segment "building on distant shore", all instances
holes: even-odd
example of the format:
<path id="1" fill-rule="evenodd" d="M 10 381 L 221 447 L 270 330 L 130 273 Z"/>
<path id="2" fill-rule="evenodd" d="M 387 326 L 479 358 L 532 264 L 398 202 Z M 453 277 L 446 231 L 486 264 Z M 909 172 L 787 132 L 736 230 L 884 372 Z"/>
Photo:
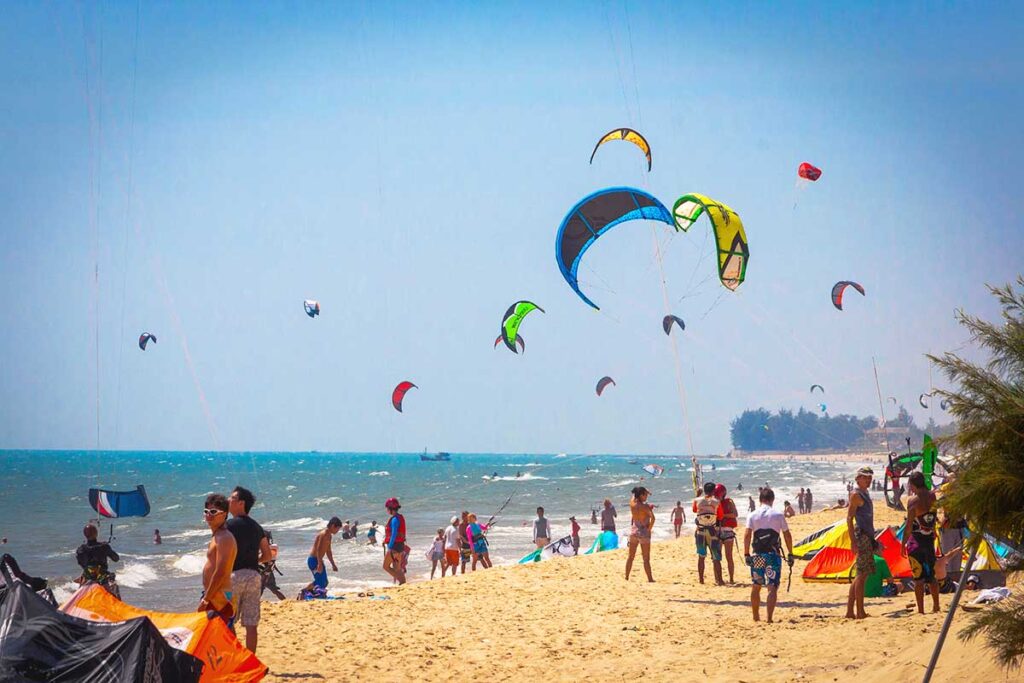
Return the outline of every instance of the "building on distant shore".
<path id="1" fill-rule="evenodd" d="M 889 426 L 884 428 L 881 426 L 865 431 L 862 442 L 865 447 L 876 448 L 882 450 L 895 450 L 900 451 L 904 448 L 907 437 L 911 436 L 911 428 L 904 426 Z"/>

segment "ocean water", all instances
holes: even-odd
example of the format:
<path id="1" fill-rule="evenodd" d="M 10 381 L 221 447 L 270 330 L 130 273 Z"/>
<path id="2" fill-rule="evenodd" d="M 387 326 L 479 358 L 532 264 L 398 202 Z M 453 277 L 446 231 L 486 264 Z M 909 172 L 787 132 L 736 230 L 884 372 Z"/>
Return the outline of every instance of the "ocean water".
<path id="1" fill-rule="evenodd" d="M 70 581 L 79 573 L 73 551 L 83 541 L 81 527 L 96 516 L 87 502 L 89 486 L 123 491 L 144 483 L 153 509 L 148 517 L 116 520 L 112 545 L 122 560 L 113 566 L 126 601 L 149 609 L 190 610 L 197 604 L 209 531 L 202 518 L 203 498 L 212 491 L 227 494 L 237 484 L 252 489 L 258 500 L 250 515 L 272 533 L 279 548 L 279 585 L 290 598 L 311 579 L 305 563 L 315 534 L 331 516 L 359 521 L 359 542 L 334 538 L 333 553 L 340 572 L 329 574 L 331 591 L 349 591 L 391 585 L 381 567 L 382 550 L 365 544 L 365 531 L 372 519 L 382 526 L 387 517 L 382 502 L 394 495 L 401 500 L 408 530 L 410 581 L 428 579 L 431 565 L 424 555 L 437 529 L 462 509 L 474 512 L 484 521 L 512 496 L 489 535 L 492 560 L 497 564 L 513 563 L 532 550 L 530 525 L 538 506 L 544 507 L 556 538 L 569 532 L 569 515 L 579 518 L 583 548 L 589 547 L 598 529 L 590 524 L 590 512 L 609 497 L 619 510 L 619 529 L 628 528 L 629 489 L 641 482 L 652 491 L 650 501 L 657 505 L 655 539 L 671 536 L 669 513 L 676 500 L 692 501 L 690 459 L 661 456 L 588 455 L 452 454 L 451 462 L 422 462 L 417 454 L 351 453 L 291 453 L 0 451 L 0 535 L 9 540 L 0 550 L 13 554 L 26 572 L 49 578 L 59 601 L 69 596 L 77 586 Z M 724 482 L 743 516 L 747 508 L 747 494 L 766 482 L 776 489 L 778 509 L 802 487 L 811 487 L 819 504 L 846 494 L 843 483 L 861 463 L 759 462 L 706 457 L 704 479 Z M 640 468 L 647 463 L 662 464 L 666 472 L 656 480 Z M 164 544 L 152 544 L 152 533 L 159 528 Z M 100 538 L 106 541 L 111 526 L 104 520 Z"/>

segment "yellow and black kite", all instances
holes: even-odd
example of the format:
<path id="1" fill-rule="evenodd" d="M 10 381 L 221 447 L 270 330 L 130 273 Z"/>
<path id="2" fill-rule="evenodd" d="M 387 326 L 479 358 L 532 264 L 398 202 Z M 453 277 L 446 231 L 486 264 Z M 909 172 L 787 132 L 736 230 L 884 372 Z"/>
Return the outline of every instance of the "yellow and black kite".
<path id="1" fill-rule="evenodd" d="M 652 162 L 652 156 L 649 144 L 642 134 L 635 130 L 630 128 L 617 128 L 607 133 L 597 142 L 590 158 L 591 165 L 598 148 L 605 143 L 614 140 L 625 140 L 634 144 L 643 152 L 646 158 L 649 172 L 651 170 Z"/>
<path id="2" fill-rule="evenodd" d="M 736 212 L 726 205 L 701 194 L 694 193 L 682 196 L 674 203 L 673 216 L 677 229 L 685 231 L 704 213 L 709 217 L 716 239 L 720 282 L 729 290 L 736 290 L 744 280 L 749 254 L 749 250 L 744 228 L 741 220 Z"/>

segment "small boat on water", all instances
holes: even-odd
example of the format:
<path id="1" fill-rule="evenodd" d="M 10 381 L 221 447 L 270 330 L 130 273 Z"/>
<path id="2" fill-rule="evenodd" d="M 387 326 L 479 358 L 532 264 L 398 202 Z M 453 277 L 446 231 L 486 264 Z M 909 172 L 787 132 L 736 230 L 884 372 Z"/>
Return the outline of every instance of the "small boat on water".
<path id="1" fill-rule="evenodd" d="M 437 462 L 443 462 L 450 461 L 451 457 L 449 452 L 439 452 L 432 455 L 427 454 L 426 450 L 420 455 L 420 461 Z"/>

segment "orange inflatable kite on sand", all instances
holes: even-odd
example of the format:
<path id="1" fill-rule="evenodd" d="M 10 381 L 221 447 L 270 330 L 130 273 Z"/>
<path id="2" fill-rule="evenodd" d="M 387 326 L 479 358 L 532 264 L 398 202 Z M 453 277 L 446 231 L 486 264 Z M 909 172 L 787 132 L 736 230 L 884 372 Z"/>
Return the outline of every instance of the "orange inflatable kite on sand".
<path id="1" fill-rule="evenodd" d="M 149 618 L 162 634 L 169 645 L 199 658 L 204 665 L 200 682 L 247 683 L 259 681 L 267 674 L 267 667 L 251 652 L 245 648 L 220 618 L 209 619 L 204 612 L 182 613 L 156 612 L 141 609 L 120 601 L 97 584 L 87 584 L 78 590 L 60 609 L 70 615 L 92 621 L 107 622 L 119 622 L 143 616 Z"/>

